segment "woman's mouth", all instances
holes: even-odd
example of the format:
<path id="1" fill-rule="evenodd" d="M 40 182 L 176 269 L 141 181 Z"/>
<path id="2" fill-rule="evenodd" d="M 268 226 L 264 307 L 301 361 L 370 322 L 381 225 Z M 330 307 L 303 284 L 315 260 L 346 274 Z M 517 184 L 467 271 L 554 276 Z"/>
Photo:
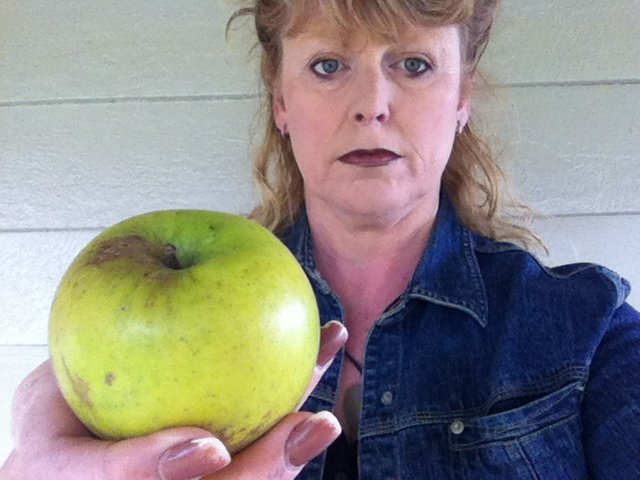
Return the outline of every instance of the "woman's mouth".
<path id="1" fill-rule="evenodd" d="M 394 152 L 384 149 L 372 149 L 374 150 L 359 149 L 347 153 L 338 158 L 339 161 L 350 165 L 365 167 L 376 167 L 388 165 L 401 157 Z"/>

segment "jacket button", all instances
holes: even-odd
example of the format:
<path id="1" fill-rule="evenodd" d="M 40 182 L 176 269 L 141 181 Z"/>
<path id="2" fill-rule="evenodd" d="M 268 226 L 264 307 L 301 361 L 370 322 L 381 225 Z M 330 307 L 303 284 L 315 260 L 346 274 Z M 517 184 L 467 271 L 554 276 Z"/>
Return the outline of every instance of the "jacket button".
<path id="1" fill-rule="evenodd" d="M 382 396 L 380 400 L 382 404 L 386 406 L 390 405 L 393 401 L 393 393 L 390 391 L 385 391 Z"/>
<path id="2" fill-rule="evenodd" d="M 462 433 L 464 431 L 465 427 L 464 423 L 460 420 L 455 420 L 451 423 L 450 428 L 450 430 L 453 434 L 458 435 Z"/>

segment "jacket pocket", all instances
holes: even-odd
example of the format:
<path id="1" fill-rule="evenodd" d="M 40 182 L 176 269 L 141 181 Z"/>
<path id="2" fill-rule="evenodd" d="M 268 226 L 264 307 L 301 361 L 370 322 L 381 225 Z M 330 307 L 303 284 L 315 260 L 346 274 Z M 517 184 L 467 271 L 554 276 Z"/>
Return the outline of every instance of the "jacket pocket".
<path id="1" fill-rule="evenodd" d="M 449 431 L 449 445 L 452 450 L 462 450 L 485 447 L 497 444 L 504 444 L 533 435 L 551 426 L 565 421 L 578 415 L 584 385 L 583 381 L 575 381 L 559 389 L 527 403 L 517 408 L 485 416 L 455 420 L 451 425 Z"/>
<path id="2" fill-rule="evenodd" d="M 536 480 L 559 479 L 582 479 L 587 477 L 586 467 L 581 438 L 582 429 L 579 414 L 584 382 L 576 381 L 516 408 L 486 416 L 455 420 L 449 427 L 449 446 L 456 455 L 467 478 L 530 478 Z"/>

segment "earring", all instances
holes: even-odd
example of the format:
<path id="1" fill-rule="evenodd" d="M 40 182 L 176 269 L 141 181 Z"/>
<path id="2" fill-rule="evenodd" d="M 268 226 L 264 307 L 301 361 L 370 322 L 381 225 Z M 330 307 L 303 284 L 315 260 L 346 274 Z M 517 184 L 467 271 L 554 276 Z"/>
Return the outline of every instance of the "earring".
<path id="1" fill-rule="evenodd" d="M 456 135 L 460 135 L 462 132 L 464 128 L 464 126 L 458 119 L 456 127 Z"/>
<path id="2" fill-rule="evenodd" d="M 288 131 L 287 125 L 286 124 L 280 129 L 279 130 L 280 134 L 283 139 L 287 138 L 289 134 Z"/>

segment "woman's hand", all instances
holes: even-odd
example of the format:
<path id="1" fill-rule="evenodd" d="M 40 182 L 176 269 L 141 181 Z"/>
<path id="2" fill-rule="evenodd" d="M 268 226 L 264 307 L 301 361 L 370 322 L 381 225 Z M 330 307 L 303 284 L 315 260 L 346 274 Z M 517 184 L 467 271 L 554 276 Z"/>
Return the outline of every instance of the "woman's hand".
<path id="1" fill-rule="evenodd" d="M 340 432 L 338 421 L 328 411 L 313 415 L 307 412 L 297 412 L 286 417 L 269 432 L 231 459 L 225 447 L 207 431 L 192 427 L 178 427 L 164 430 L 147 436 L 116 442 L 97 440 L 75 416 L 66 403 L 57 385 L 50 363 L 46 361 L 28 376 L 17 390 L 14 400 L 13 425 L 16 448 L 0 471 L 0 480 L 187 480 L 210 474 L 206 480 L 273 478 L 278 479 L 293 479 L 307 462 L 327 448 Z M 305 398 L 309 395 L 347 338 L 346 329 L 337 322 L 330 322 L 322 330 L 320 351 L 316 368 Z"/>

